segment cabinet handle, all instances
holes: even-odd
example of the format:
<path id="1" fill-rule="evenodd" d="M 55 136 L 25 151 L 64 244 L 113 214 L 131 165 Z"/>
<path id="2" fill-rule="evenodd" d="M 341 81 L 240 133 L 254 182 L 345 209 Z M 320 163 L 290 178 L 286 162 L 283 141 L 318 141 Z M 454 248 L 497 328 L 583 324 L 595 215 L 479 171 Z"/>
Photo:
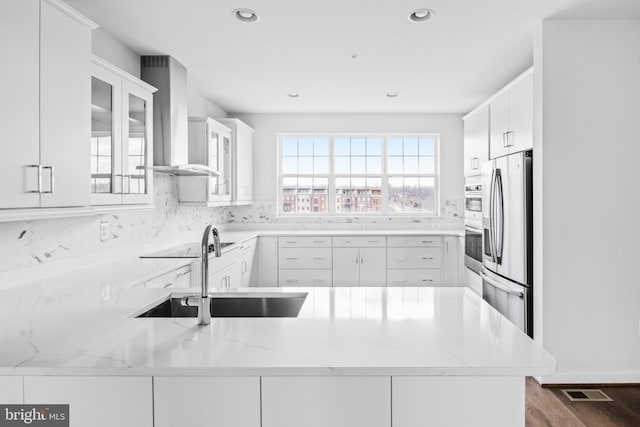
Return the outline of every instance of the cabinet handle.
<path id="1" fill-rule="evenodd" d="M 514 132 L 512 131 L 508 131 L 503 133 L 503 143 L 504 147 L 509 147 L 514 145 L 514 140 L 513 135 L 514 137 Z"/>
<path id="2" fill-rule="evenodd" d="M 360 263 L 363 264 L 364 262 L 364 260 L 362 256 L 360 259 Z"/>
<path id="3" fill-rule="evenodd" d="M 356 254 L 356 256 L 355 261 L 357 265 L 359 262 L 359 254 Z"/>
<path id="4" fill-rule="evenodd" d="M 248 262 L 244 261 L 242 263 L 242 272 L 244 275 L 247 271 L 247 263 Z"/>
<path id="5" fill-rule="evenodd" d="M 179 277 L 186 275 L 191 273 L 191 270 L 185 270 L 187 271 L 180 272 L 176 274 L 176 278 Z"/>
<path id="6" fill-rule="evenodd" d="M 449 250 L 449 242 L 447 241 L 445 241 L 445 252 L 447 252 L 448 254 Z"/>
<path id="7" fill-rule="evenodd" d="M 37 168 L 37 185 L 36 190 L 27 190 L 24 192 L 29 193 L 41 193 L 42 187 L 42 166 L 38 164 L 34 164 L 36 165 L 26 165 L 25 168 Z"/>
<path id="8" fill-rule="evenodd" d="M 422 257 L 423 260 L 432 260 L 435 258 L 431 257 Z"/>
<path id="9" fill-rule="evenodd" d="M 433 279 L 421 279 L 422 282 L 433 282 Z"/>
<path id="10" fill-rule="evenodd" d="M 433 243 L 433 241 L 430 241 L 424 240 L 420 242 L 424 244 L 430 243 Z"/>
<path id="11" fill-rule="evenodd" d="M 314 244 L 320 244 L 324 243 L 324 241 L 313 241 Z"/>
<path id="12" fill-rule="evenodd" d="M 296 257 L 289 257 L 285 259 L 288 261 L 298 260 L 298 258 Z"/>
<path id="13" fill-rule="evenodd" d="M 479 158 L 475 157 L 471 158 L 471 168 L 472 170 L 476 170 L 479 169 Z"/>
<path id="14" fill-rule="evenodd" d="M 296 244 L 299 242 L 295 241 L 286 241 L 287 244 Z"/>
<path id="15" fill-rule="evenodd" d="M 286 282 L 289 283 L 296 283 L 299 281 L 296 279 L 287 279 Z"/>
<path id="16" fill-rule="evenodd" d="M 327 258 L 323 257 L 314 257 L 313 260 L 324 260 Z"/>
<path id="17" fill-rule="evenodd" d="M 345 240 L 345 243 L 348 244 L 352 242 L 351 240 Z"/>
<path id="18" fill-rule="evenodd" d="M 50 194 L 54 193 L 54 167 L 52 166 L 44 166 L 40 169 L 43 170 L 48 169 L 50 172 L 50 187 L 48 191 L 42 191 L 42 193 Z"/>
<path id="19" fill-rule="evenodd" d="M 408 258 L 404 257 L 396 257 L 395 260 L 400 261 L 404 261 Z"/>
<path id="20" fill-rule="evenodd" d="M 173 285 L 173 283 L 168 283 L 164 285 L 163 284 L 162 288 L 167 288 Z"/>
<path id="21" fill-rule="evenodd" d="M 379 243 L 379 241 L 377 240 L 369 240 L 368 243 Z"/>

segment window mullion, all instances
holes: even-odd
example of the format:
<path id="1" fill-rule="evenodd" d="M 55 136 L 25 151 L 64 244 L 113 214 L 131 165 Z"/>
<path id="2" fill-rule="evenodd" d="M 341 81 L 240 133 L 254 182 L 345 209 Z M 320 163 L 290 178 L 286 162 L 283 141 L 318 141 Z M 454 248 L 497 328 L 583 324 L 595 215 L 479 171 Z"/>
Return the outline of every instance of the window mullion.
<path id="1" fill-rule="evenodd" d="M 329 164 L 328 201 L 328 215 L 336 215 L 336 197 L 335 174 L 335 137 L 331 135 L 329 146 Z"/>

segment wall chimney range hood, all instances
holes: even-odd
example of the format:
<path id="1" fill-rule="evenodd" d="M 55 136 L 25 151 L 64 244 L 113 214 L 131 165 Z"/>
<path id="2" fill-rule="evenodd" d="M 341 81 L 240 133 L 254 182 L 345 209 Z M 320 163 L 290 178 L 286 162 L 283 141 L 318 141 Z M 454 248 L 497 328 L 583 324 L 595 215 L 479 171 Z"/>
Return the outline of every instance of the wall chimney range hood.
<path id="1" fill-rule="evenodd" d="M 154 116 L 153 122 L 154 142 L 154 171 L 183 176 L 220 176 L 217 171 L 205 165 L 189 164 L 188 149 L 188 108 L 187 71 L 185 67 L 172 57 L 164 55 L 141 56 L 141 78 L 158 89 L 154 94 L 153 110 Z"/>

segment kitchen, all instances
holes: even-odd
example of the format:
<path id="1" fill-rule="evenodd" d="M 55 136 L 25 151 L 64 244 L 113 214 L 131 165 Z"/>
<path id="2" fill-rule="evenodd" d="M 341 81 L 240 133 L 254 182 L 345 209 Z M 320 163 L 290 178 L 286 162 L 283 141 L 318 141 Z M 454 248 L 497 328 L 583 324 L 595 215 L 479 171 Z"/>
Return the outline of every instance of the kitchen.
<path id="1" fill-rule="evenodd" d="M 635 253 L 632 222 L 638 215 L 638 203 L 632 195 L 633 161 L 638 152 L 634 137 L 637 133 L 638 85 L 633 76 L 637 75 L 638 7 L 628 2 L 566 2 L 566 12 L 551 8 L 531 22 L 531 33 L 523 51 L 493 52 L 494 57 L 502 59 L 509 53 L 516 56 L 504 66 L 488 68 L 493 75 L 476 89 L 439 96 L 437 86 L 406 77 L 406 86 L 394 79 L 395 87 L 382 87 L 379 100 L 354 83 L 359 78 L 366 82 L 376 52 L 357 38 L 341 52 L 345 63 L 329 63 L 321 46 L 311 44 L 309 50 L 318 60 L 317 72 L 330 73 L 327 63 L 337 65 L 349 79 L 336 79 L 331 90 L 327 87 L 314 93 L 312 85 L 293 79 L 278 85 L 277 71 L 265 66 L 263 71 L 272 82 L 259 79 L 246 56 L 224 50 L 224 43 L 216 43 L 222 53 L 211 60 L 218 64 L 214 75 L 221 79 L 227 74 L 242 73 L 243 84 L 225 84 L 226 93 L 206 79 L 208 67 L 197 59 L 198 50 L 180 57 L 173 32 L 149 28 L 156 24 L 123 20 L 122 16 L 145 16 L 152 7 L 140 1 L 123 9 L 100 2 L 68 1 L 69 6 L 76 8 L 102 27 L 92 30 L 92 39 L 76 40 L 80 48 L 136 78 L 140 78 L 140 55 L 170 55 L 178 57 L 188 69 L 188 115 L 192 117 L 238 118 L 254 129 L 252 165 L 253 203 L 249 205 L 214 207 L 181 203 L 183 179 L 155 171 L 145 192 L 153 195 L 153 203 L 124 203 L 125 195 L 108 194 L 109 198 L 119 198 L 121 205 L 114 209 L 112 202 L 92 202 L 98 198 L 86 191 L 79 196 L 92 198 L 90 202 L 69 202 L 67 208 L 7 209 L 0 224 L 2 288 L 15 293 L 18 285 L 38 281 L 38 291 L 55 298 L 54 289 L 63 292 L 65 284 L 43 284 L 44 277 L 71 273 L 82 263 L 86 278 L 101 282 L 100 294 L 105 302 L 114 302 L 120 287 L 148 282 L 182 261 L 147 260 L 141 273 L 135 271 L 141 263 L 132 257 L 129 274 L 100 269 L 101 263 L 116 261 L 127 252 L 138 255 L 169 248 L 177 243 L 198 242 L 206 225 L 212 223 L 220 227 L 223 241 L 236 241 L 244 233 L 261 232 L 256 249 L 259 276 L 275 278 L 305 269 L 295 267 L 263 271 L 259 258 L 278 242 L 277 236 L 301 236 L 321 230 L 333 240 L 326 244 L 323 257 L 333 257 L 337 249 L 373 253 L 365 241 L 349 248 L 344 236 L 384 236 L 386 253 L 399 245 L 390 245 L 390 239 L 402 235 L 437 236 L 441 269 L 439 280 L 448 293 L 467 281 L 465 268 L 445 268 L 445 246 L 457 252 L 454 265 L 462 266 L 463 201 L 465 156 L 463 115 L 473 110 L 533 64 L 533 199 L 534 257 L 533 327 L 535 340 L 558 360 L 556 375 L 540 374 L 538 380 L 544 383 L 577 384 L 639 383 L 640 337 L 640 300 L 632 269 Z M 334 137 L 356 133 L 374 134 L 390 144 L 386 138 L 395 134 L 439 135 L 438 215 L 332 215 L 320 219 L 306 215 L 287 216 L 279 211 L 279 180 L 278 133 L 302 136 L 319 132 Z M 21 132 L 2 134 L 2 140 L 19 134 L 26 139 L 43 140 L 50 132 L 74 131 L 83 142 L 91 132 L 89 119 L 82 125 L 48 111 L 56 120 L 19 121 L 34 118 L 16 117 L 15 107 L 19 102 L 5 103 L 2 118 L 10 117 Z M 259 32 L 272 20 L 283 26 L 290 12 L 265 10 L 255 5 L 261 19 L 256 23 L 232 21 L 231 11 L 243 4 L 215 8 L 230 40 L 238 40 L 245 46 L 260 37 L 272 37 Z M 378 11 L 386 20 L 393 13 L 402 15 L 402 24 L 398 23 L 402 37 L 416 37 L 448 18 L 445 5 L 429 4 L 435 11 L 431 22 L 409 22 L 406 15 L 416 7 L 395 7 Z M 55 196 L 65 192 L 69 184 L 71 199 L 78 196 L 73 177 L 66 180 L 62 168 L 48 169 L 30 171 L 42 174 L 42 181 L 34 180 L 45 192 L 54 189 L 48 174 L 55 175 Z M 69 86 L 63 94 L 54 92 L 63 76 L 54 75 L 56 82 L 41 81 L 41 95 L 35 86 L 26 94 L 21 90 L 15 100 L 70 96 Z M 4 70 L 3 93 L 17 93 L 4 86 L 21 78 L 38 78 L 37 63 L 34 69 L 24 66 Z M 473 86 L 463 67 L 451 69 L 433 64 L 434 71 Z M 315 31 L 336 12 L 327 6 L 312 9 L 317 15 L 308 31 Z M 324 304 L 321 288 L 309 294 L 319 309 L 340 306 L 340 298 Z M 124 308 L 133 313 L 145 297 L 130 294 Z M 57 366 L 63 376 L 59 363 L 35 358 L 32 369 Z M 436 304 L 429 288 L 424 288 L 427 294 L 416 295 L 414 300 Z M 272 52 L 252 47 L 251 53 L 264 62 Z M 407 52 L 399 46 L 396 61 L 411 53 L 417 43 L 408 43 Z M 96 325 L 95 336 L 110 337 L 107 325 Z M 13 158 L 14 146 L 2 145 L 4 160 Z M 78 306 L 78 313 L 58 314 L 66 323 L 86 309 Z M 187 34 L 193 23 L 184 18 L 180 32 Z M 89 148 L 85 142 L 77 151 L 89 159 Z M 233 104 L 236 98 L 253 100 L 254 104 Z M 473 57 L 466 61 L 480 61 L 487 70 L 489 60 Z M 300 321 L 311 315 L 306 302 Z M 91 62 L 78 67 L 91 75 Z M 93 64 L 109 71 L 109 66 L 95 59 Z M 207 344 L 192 339 L 189 344 L 196 348 Z M 90 101 L 86 92 L 87 105 L 79 115 L 88 114 Z M 90 331 L 75 331 L 90 341 Z M 92 292 L 86 288 L 84 296 L 92 302 Z M 283 43 L 286 37 L 280 34 L 273 42 Z M 203 96 L 203 92 L 221 91 L 215 96 Z M 242 249 L 233 247 L 221 259 Z M 356 11 L 351 12 L 340 18 L 349 21 Z M 557 19 L 541 21 L 554 13 L 559 14 Z M 10 176 L 4 176 L 2 182 L 17 182 Z M 4 360 L 22 360 L 18 350 L 15 356 Z M 603 143 L 613 144 L 615 148 L 600 149 Z M 18 53 L 24 53 L 25 47 L 15 43 Z M 2 163 L 2 171 L 8 173 L 10 164 Z M 56 156 L 43 148 L 41 156 Z M 206 13 L 192 19 L 206 21 Z M 33 131 L 36 135 L 24 135 L 24 128 Z M 336 36 L 350 38 L 341 29 Z M 383 66 L 380 77 L 391 72 Z M 199 276 L 197 268 L 192 268 L 191 276 Z M 40 200 L 46 201 L 49 195 L 40 193 Z M 5 299 L 6 304 L 13 308 L 13 300 Z M 386 272 L 404 269 L 386 267 Z M 251 92 L 262 95 L 247 99 Z M 616 248 L 610 252 L 594 248 Z M 24 349 L 22 353 L 30 357 L 33 353 Z M 463 95 L 474 100 L 461 102 Z M 290 251 L 304 253 L 304 247 Z M 15 63 L 33 64 L 25 59 Z M 344 246 L 335 246 L 340 237 Z M 451 274 L 443 281 L 444 270 Z M 232 66 L 222 66 L 226 58 Z M 5 131 L 12 123 L 2 123 Z M 481 313 L 490 312 L 483 304 Z M 154 129 L 154 155 L 157 134 Z M 75 360 L 81 366 L 92 364 Z M 139 198 L 134 194 L 126 194 L 131 199 Z M 611 19 L 627 18 L 622 23 Z M 371 306 L 382 310 L 376 301 Z M 331 270 L 327 268 L 308 268 L 314 270 Z M 571 57 L 566 52 L 584 56 Z M 407 104 L 397 106 L 407 97 Z M 72 288 L 81 292 L 78 283 Z"/>

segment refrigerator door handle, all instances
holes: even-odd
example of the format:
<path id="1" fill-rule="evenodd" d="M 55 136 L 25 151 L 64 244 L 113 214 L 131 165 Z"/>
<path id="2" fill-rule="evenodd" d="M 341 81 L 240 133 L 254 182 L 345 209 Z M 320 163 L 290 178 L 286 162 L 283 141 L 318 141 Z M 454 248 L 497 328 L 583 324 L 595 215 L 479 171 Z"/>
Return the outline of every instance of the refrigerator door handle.
<path id="1" fill-rule="evenodd" d="M 496 235 L 495 239 L 496 241 L 496 258 L 499 265 L 502 259 L 504 242 L 504 199 L 502 178 L 500 169 L 496 169 L 496 201 L 498 214 L 496 219 L 500 218 L 497 222 L 497 226 L 495 231 Z"/>
<path id="2" fill-rule="evenodd" d="M 512 295 L 516 296 L 520 298 L 524 298 L 524 292 L 517 286 L 506 283 L 502 283 L 490 277 L 486 274 L 486 270 L 483 269 L 480 274 L 481 278 L 487 282 L 492 286 Z"/>
<path id="3" fill-rule="evenodd" d="M 491 257 L 491 261 L 496 264 L 495 237 L 495 199 L 494 201 L 495 193 L 495 181 L 496 169 L 492 169 L 492 173 L 491 180 L 489 196 L 489 250 Z"/>

